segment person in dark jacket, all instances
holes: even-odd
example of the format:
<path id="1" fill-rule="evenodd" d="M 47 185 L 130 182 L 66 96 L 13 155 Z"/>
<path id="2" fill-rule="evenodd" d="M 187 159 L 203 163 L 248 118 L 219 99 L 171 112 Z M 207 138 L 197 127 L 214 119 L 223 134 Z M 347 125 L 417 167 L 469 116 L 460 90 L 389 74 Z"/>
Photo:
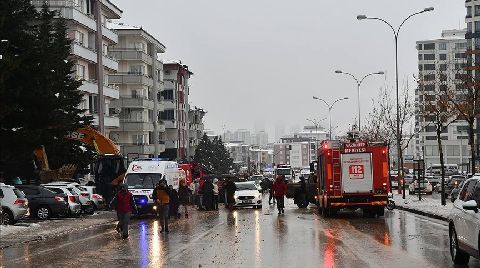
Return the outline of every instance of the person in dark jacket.
<path id="1" fill-rule="evenodd" d="M 235 203 L 235 199 L 234 197 L 236 190 L 237 189 L 235 183 L 232 181 L 234 180 L 229 179 L 226 185 L 226 203 L 229 209 L 232 210 Z"/>
<path id="2" fill-rule="evenodd" d="M 185 218 L 188 218 L 188 207 L 190 194 L 190 190 L 186 185 L 184 180 L 181 180 L 178 192 L 179 200 L 179 205 L 181 205 L 182 206 L 184 210 Z"/>
<path id="3" fill-rule="evenodd" d="M 210 179 L 206 179 L 203 185 L 203 202 L 206 210 L 208 211 L 213 209 L 214 188 L 212 181 Z"/>
<path id="4" fill-rule="evenodd" d="M 128 186 L 125 184 L 120 184 L 119 189 L 117 193 L 110 203 L 110 207 L 114 208 L 117 212 L 117 216 L 119 221 L 116 228 L 118 232 L 122 232 L 122 239 L 128 239 L 128 227 L 130 219 L 132 212 L 136 214 L 138 213 L 136 205 L 132 194 L 128 190 Z"/>
<path id="5" fill-rule="evenodd" d="M 277 200 L 277 204 L 278 214 L 284 214 L 284 199 L 287 192 L 287 186 L 283 177 L 284 176 L 278 176 L 274 184 L 273 185 L 273 194 Z"/>
<path id="6" fill-rule="evenodd" d="M 298 207 L 304 208 L 308 206 L 308 203 L 306 198 L 307 194 L 307 191 L 305 179 L 304 177 L 300 177 L 300 187 L 296 195 L 296 203 L 300 206 Z"/>
<path id="7" fill-rule="evenodd" d="M 170 217 L 179 218 L 178 207 L 179 209 L 179 197 L 178 192 L 174 189 L 173 189 L 172 185 L 169 185 L 168 188 L 168 193 L 170 197 L 170 204 L 169 215 Z"/>
<path id="8" fill-rule="evenodd" d="M 268 184 L 267 188 L 268 186 L 269 196 L 269 204 L 272 204 L 272 200 L 273 198 L 273 203 L 275 203 L 275 201 L 273 193 L 273 180 L 272 182 L 269 178 L 268 180 Z"/>

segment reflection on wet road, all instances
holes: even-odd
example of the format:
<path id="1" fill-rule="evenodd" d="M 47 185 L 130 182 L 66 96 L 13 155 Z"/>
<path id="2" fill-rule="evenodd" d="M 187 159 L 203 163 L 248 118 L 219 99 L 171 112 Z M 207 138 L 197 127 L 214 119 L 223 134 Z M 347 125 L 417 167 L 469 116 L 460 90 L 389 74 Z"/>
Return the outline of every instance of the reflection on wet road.
<path id="1" fill-rule="evenodd" d="M 43 267 L 47 266 L 116 267 L 256 267 L 452 267 L 448 249 L 448 229 L 445 223 L 400 211 L 387 211 L 385 217 L 372 219 L 360 217 L 360 213 L 342 213 L 334 219 L 325 219 L 317 215 L 314 207 L 307 209 L 298 209 L 289 203 L 285 215 L 279 215 L 265 203 L 263 210 L 241 209 L 231 212 L 221 209 L 217 212 L 204 212 L 194 213 L 193 217 L 176 221 L 171 226 L 172 232 L 168 234 L 161 234 L 158 220 L 151 218 L 135 219 L 130 229 L 130 237 L 127 242 L 120 240 L 112 228 L 73 234 L 44 242 L 27 244 L 5 249 L 0 256 L 0 266 L 9 267 Z M 470 267 L 480 266 L 479 260 L 471 260 Z"/>

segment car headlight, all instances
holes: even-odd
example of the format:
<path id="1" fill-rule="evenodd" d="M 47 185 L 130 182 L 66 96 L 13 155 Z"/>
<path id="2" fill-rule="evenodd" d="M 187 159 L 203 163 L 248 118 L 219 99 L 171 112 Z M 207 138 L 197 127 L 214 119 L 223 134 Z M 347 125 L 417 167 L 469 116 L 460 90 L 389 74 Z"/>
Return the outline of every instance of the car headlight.
<path id="1" fill-rule="evenodd" d="M 234 199 L 238 199 L 238 196 L 236 195 L 234 195 Z"/>

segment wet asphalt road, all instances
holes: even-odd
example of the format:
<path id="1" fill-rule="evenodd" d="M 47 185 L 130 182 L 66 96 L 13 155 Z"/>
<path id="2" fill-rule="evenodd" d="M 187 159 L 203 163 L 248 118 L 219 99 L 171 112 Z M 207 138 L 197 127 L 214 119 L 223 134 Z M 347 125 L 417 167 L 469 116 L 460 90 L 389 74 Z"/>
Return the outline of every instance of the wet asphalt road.
<path id="1" fill-rule="evenodd" d="M 230 212 L 222 208 L 214 212 L 197 212 L 189 219 L 180 219 L 171 224 L 171 234 L 161 234 L 159 221 L 153 218 L 135 219 L 130 227 L 130 238 L 123 242 L 113 230 L 113 226 L 107 226 L 102 229 L 76 233 L 43 242 L 32 243 L 0 250 L 0 266 L 9 267 L 184 267 L 394 267 L 453 267 L 448 250 L 448 229 L 445 223 L 401 211 L 387 211 L 385 217 L 372 219 L 363 218 L 360 213 L 342 213 L 332 219 L 325 219 L 317 215 L 315 207 L 308 209 L 298 209 L 289 201 L 285 215 L 279 215 L 265 201 L 263 209 L 240 209 Z M 470 267 L 480 267 L 479 260 L 470 260 Z"/>

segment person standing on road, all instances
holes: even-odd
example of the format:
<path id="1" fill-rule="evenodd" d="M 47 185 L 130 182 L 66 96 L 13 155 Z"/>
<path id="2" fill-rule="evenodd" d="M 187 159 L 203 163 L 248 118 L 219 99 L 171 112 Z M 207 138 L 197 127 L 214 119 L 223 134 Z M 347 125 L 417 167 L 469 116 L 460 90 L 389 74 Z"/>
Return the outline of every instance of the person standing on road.
<path id="1" fill-rule="evenodd" d="M 278 214 L 284 214 L 284 198 L 287 192 L 287 186 L 285 182 L 285 180 L 282 176 L 278 176 L 274 184 L 273 185 L 273 194 L 277 200 L 277 204 Z"/>
<path id="2" fill-rule="evenodd" d="M 213 208 L 214 210 L 218 210 L 219 194 L 218 180 L 216 177 L 213 181 Z"/>
<path id="3" fill-rule="evenodd" d="M 204 194 L 203 189 L 205 181 L 205 179 L 204 178 L 200 178 L 199 181 L 199 189 L 198 193 L 199 197 L 199 210 L 203 210 L 205 209 Z"/>
<path id="4" fill-rule="evenodd" d="M 272 199 L 273 199 L 273 203 L 275 203 L 275 201 L 273 193 L 273 182 L 269 179 L 268 178 L 268 184 L 269 198 L 269 202 L 270 206 L 272 203 Z"/>
<path id="5" fill-rule="evenodd" d="M 119 221 L 116 227 L 117 232 L 122 232 L 122 239 L 128 239 L 128 227 L 130 218 L 133 211 L 136 215 L 138 212 L 133 196 L 128 190 L 128 186 L 123 183 L 119 185 L 119 189 L 117 193 L 112 200 L 109 206 L 113 208 L 117 211 L 118 222 Z"/>
<path id="6" fill-rule="evenodd" d="M 159 213 L 160 217 L 161 229 L 160 233 L 167 232 L 168 234 L 169 230 L 168 226 L 169 216 L 169 209 L 170 197 L 168 192 L 167 183 L 165 180 L 161 180 L 159 186 L 156 190 L 156 201 L 159 207 Z"/>
<path id="7" fill-rule="evenodd" d="M 230 210 L 232 210 L 235 203 L 235 199 L 234 197 L 236 190 L 237 189 L 235 184 L 232 179 L 229 179 L 226 185 L 226 190 L 225 188 L 226 196 L 226 203 L 225 203 Z"/>
<path id="8" fill-rule="evenodd" d="M 183 207 L 185 218 L 188 218 L 188 211 L 187 207 L 189 202 L 190 191 L 188 187 L 186 185 L 184 180 L 181 180 L 178 192 L 179 201 L 179 205 Z"/>
<path id="9" fill-rule="evenodd" d="M 179 197 L 178 193 L 175 189 L 174 190 L 172 185 L 169 185 L 168 188 L 168 193 L 170 198 L 169 209 L 169 216 L 174 218 L 177 219 L 181 216 L 180 215 L 178 212 L 179 204 Z"/>
<path id="10" fill-rule="evenodd" d="M 213 204 L 214 188 L 213 184 L 210 179 L 206 179 L 203 185 L 203 201 L 205 209 L 206 210 L 208 211 L 213 209 Z"/>

